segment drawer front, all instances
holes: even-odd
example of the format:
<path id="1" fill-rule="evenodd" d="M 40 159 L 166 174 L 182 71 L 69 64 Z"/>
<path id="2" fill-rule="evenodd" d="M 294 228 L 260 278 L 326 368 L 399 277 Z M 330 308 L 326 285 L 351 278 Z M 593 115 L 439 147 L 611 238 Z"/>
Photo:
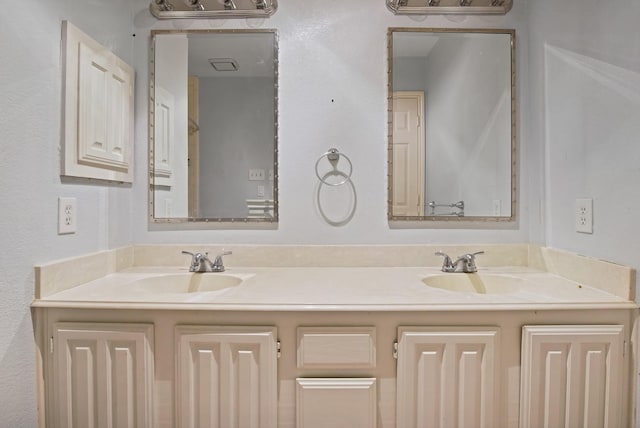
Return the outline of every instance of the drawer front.
<path id="1" fill-rule="evenodd" d="M 298 350 L 297 355 L 297 367 L 301 369 L 367 369 L 374 368 L 376 364 L 375 347 L 375 327 L 299 327 L 297 331 Z"/>
<path id="2" fill-rule="evenodd" d="M 296 428 L 321 428 L 332 427 L 371 428 L 377 426 L 377 405 L 376 378 L 296 378 Z"/>

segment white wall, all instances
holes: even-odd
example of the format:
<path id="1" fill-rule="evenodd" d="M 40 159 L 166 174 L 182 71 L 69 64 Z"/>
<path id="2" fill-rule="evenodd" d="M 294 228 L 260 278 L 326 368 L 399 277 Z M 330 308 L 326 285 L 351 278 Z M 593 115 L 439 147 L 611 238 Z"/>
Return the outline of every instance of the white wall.
<path id="1" fill-rule="evenodd" d="M 640 270 L 640 242 L 637 221 L 640 210 L 640 146 L 637 139 L 640 134 L 640 34 L 637 29 L 637 22 L 640 17 L 640 3 L 626 0 L 613 0 L 604 4 L 579 0 L 538 0 L 530 3 L 530 30 L 532 79 L 530 91 L 535 109 L 531 124 L 535 140 L 544 141 L 546 156 L 546 240 L 548 245 L 631 266 Z M 594 198 L 594 231 L 593 235 L 576 233 L 574 225 L 574 204 L 576 198 Z"/>
<path id="2" fill-rule="evenodd" d="M 102 43 L 109 47 L 127 62 L 132 63 L 132 8 L 129 0 L 95 0 L 90 2 L 67 0 L 25 0 L 14 2 L 4 2 L 0 19 L 0 156 L 0 240 L 2 246 L 0 260 L 0 427 L 37 427 L 35 354 L 31 315 L 29 309 L 34 293 L 34 265 L 43 262 L 119 246 L 131 243 L 132 190 L 124 186 L 102 186 L 79 180 L 62 183 L 60 177 L 61 66 L 60 49 L 61 20 L 67 19 Z M 78 209 L 78 231 L 75 235 L 57 236 L 57 199 L 58 195 L 76 197 Z"/>
<path id="3" fill-rule="evenodd" d="M 282 0 L 275 15 L 265 21 L 228 20 L 220 22 L 194 21 L 187 23 L 158 22 L 138 19 L 138 33 L 148 32 L 149 28 L 212 28 L 247 28 L 251 25 L 278 29 L 280 52 L 279 100 L 279 173 L 280 221 L 276 230 L 191 230 L 195 226 L 149 225 L 146 218 L 147 202 L 145 181 L 147 124 L 145 103 L 137 102 L 137 177 L 135 185 L 135 241 L 143 243 L 301 243 L 305 244 L 342 243 L 387 243 L 526 242 L 530 240 L 529 197 L 533 198 L 537 207 L 540 194 L 530 195 L 529 182 L 539 182 L 536 170 L 529 169 L 526 133 L 521 133 L 521 184 L 518 223 L 499 230 L 489 224 L 473 229 L 432 229 L 428 224 L 409 229 L 392 229 L 387 222 L 387 191 L 386 174 L 387 152 L 387 27 L 489 27 L 516 28 L 519 36 L 518 63 L 520 81 L 527 79 L 527 1 L 518 0 L 509 15 L 492 17 L 471 17 L 459 23 L 443 17 L 414 18 L 395 16 L 387 10 L 384 1 L 354 0 L 346 2 L 334 0 Z M 353 220 L 341 227 L 331 226 L 322 218 L 314 202 L 318 181 L 313 169 L 316 159 L 332 147 L 336 147 L 350 157 L 354 165 L 353 181 L 357 192 L 357 207 Z M 136 65 L 142 83 L 147 71 L 148 40 L 136 39 Z M 138 100 L 147 98 L 146 84 L 138 84 Z M 520 112 L 520 122 L 527 115 L 526 105 L 523 101 Z M 521 85 L 519 96 L 526 100 L 527 85 Z M 148 2 L 139 0 L 140 12 L 148 7 Z"/>
<path id="4" fill-rule="evenodd" d="M 530 3 L 530 62 L 532 79 L 530 85 L 532 112 L 530 129 L 532 140 L 544 142 L 545 153 L 546 223 L 546 239 L 547 245 L 619 263 L 640 269 L 640 242 L 637 221 L 640 210 L 640 146 L 637 139 L 640 134 L 640 33 L 636 28 L 640 14 L 640 2 L 624 0 L 612 0 L 605 4 L 581 0 L 537 0 Z M 575 198 L 593 198 L 594 234 L 581 234 L 574 232 Z M 638 294 L 640 279 L 638 275 L 636 288 Z"/>

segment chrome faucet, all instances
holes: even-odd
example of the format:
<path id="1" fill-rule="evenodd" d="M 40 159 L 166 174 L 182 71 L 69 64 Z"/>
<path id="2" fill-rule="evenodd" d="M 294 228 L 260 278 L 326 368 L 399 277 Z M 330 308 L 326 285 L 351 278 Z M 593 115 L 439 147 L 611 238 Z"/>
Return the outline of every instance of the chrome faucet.
<path id="1" fill-rule="evenodd" d="M 477 266 L 475 262 L 475 256 L 480 254 L 484 254 L 484 251 L 480 251 L 478 252 L 465 254 L 461 256 L 454 262 L 452 260 L 448 255 L 443 252 L 438 251 L 434 254 L 441 256 L 444 256 L 444 260 L 443 265 L 441 271 L 451 273 L 458 271 L 458 266 L 460 263 L 462 267 L 461 271 L 465 273 L 473 273 L 477 272 Z"/>
<path id="2" fill-rule="evenodd" d="M 192 256 L 192 258 L 189 270 L 191 272 L 224 272 L 225 268 L 223 262 L 222 256 L 227 255 L 231 255 L 233 251 L 224 251 L 216 256 L 213 262 L 208 258 L 208 253 L 205 252 L 204 254 L 199 252 L 193 253 L 186 251 L 182 251 L 183 254 L 187 254 Z"/>

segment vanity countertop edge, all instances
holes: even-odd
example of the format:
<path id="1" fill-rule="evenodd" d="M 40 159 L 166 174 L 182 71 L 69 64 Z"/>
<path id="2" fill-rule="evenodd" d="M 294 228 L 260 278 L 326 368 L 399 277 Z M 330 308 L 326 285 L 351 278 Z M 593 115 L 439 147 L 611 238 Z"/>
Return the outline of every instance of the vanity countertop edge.
<path id="1" fill-rule="evenodd" d="M 221 246 L 165 245 L 132 246 L 99 252 L 36 266 L 35 297 L 32 308 L 256 311 L 482 311 L 549 310 L 637 309 L 639 305 L 634 301 L 635 271 L 628 267 L 550 248 L 526 244 L 493 244 L 489 245 L 467 245 L 283 246 L 232 246 L 233 255 L 225 258 L 226 276 L 242 278 L 241 286 L 212 292 L 158 294 L 136 288 L 137 281 L 172 275 L 219 275 L 215 273 L 188 274 L 188 261 L 180 253 L 180 249 L 202 248 L 214 254 Z M 462 273 L 442 274 L 435 251 L 444 251 L 453 255 L 478 250 L 486 251 L 478 260 L 478 275 L 499 275 L 517 278 L 535 286 L 513 293 L 483 294 L 460 293 L 428 287 L 423 278 L 438 275 L 466 275 Z"/>

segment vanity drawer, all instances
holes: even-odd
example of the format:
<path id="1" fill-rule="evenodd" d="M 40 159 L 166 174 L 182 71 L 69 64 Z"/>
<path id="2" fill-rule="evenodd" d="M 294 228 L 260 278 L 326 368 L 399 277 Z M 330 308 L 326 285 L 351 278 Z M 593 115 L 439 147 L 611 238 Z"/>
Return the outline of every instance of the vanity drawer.
<path id="1" fill-rule="evenodd" d="M 375 345 L 375 327 L 298 327 L 297 332 L 297 367 L 301 369 L 365 369 L 374 368 L 376 364 Z"/>

